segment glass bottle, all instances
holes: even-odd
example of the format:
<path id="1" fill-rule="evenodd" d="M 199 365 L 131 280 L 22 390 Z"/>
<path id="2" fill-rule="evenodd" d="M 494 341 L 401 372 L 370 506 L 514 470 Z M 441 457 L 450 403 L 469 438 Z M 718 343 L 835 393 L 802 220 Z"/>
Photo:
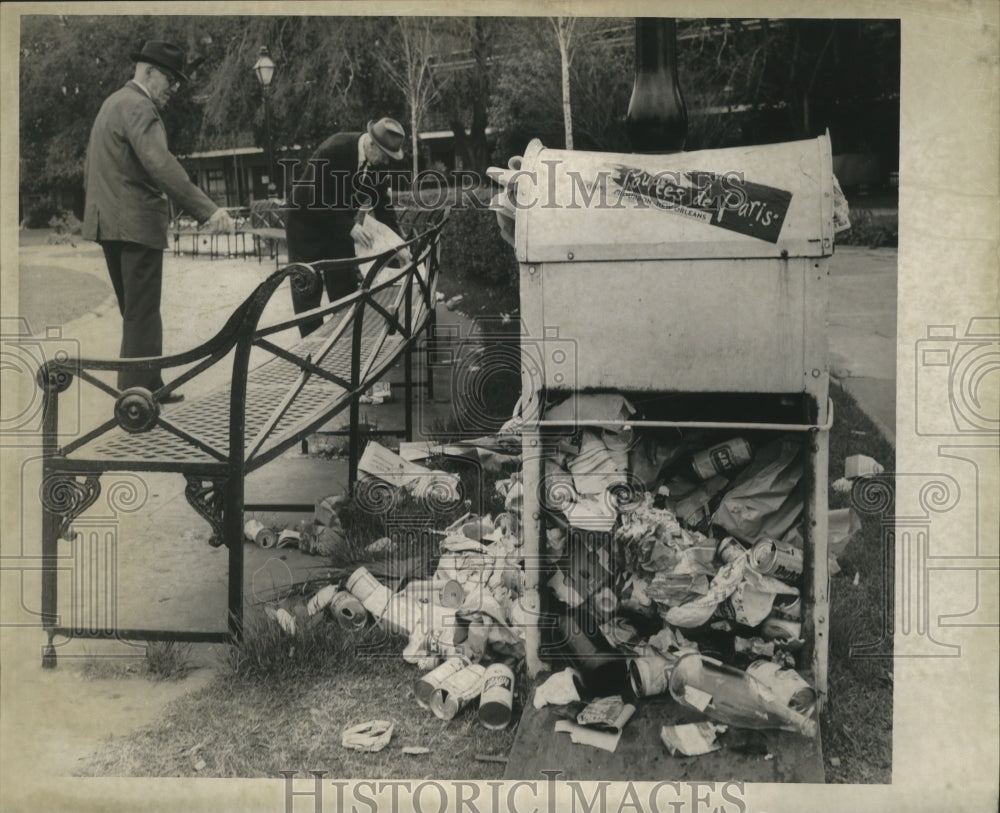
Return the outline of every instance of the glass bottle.
<path id="1" fill-rule="evenodd" d="M 815 720 L 784 704 L 766 686 L 749 674 L 697 654 L 682 657 L 675 666 L 670 678 L 669 689 L 672 696 L 681 705 L 698 710 L 714 721 L 740 728 L 769 729 L 775 728 L 796 732 L 814 738 L 818 730 Z"/>

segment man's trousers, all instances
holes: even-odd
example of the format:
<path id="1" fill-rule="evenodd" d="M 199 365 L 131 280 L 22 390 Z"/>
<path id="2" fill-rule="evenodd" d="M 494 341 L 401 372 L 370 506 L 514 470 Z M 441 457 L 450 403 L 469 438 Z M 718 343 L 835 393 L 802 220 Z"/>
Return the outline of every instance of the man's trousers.
<path id="1" fill-rule="evenodd" d="M 346 258 L 356 256 L 354 242 L 349 233 L 345 235 L 328 235 L 321 241 L 300 240 L 294 229 L 287 229 L 289 262 L 309 263 L 321 260 Z M 323 281 L 328 297 L 331 302 L 348 295 L 357 290 L 360 280 L 360 272 L 358 266 L 346 266 L 334 270 L 328 269 L 323 272 Z M 318 288 L 310 294 L 304 294 L 292 286 L 292 299 L 293 309 L 296 314 L 321 306 L 322 290 Z M 324 321 L 319 317 L 299 325 L 300 335 L 305 336 L 319 328 Z"/>
<path id="2" fill-rule="evenodd" d="M 162 356 L 162 323 L 160 311 L 162 280 L 163 250 L 125 241 L 101 241 L 111 281 L 115 291 L 123 321 L 120 358 Z M 119 372 L 117 388 L 144 387 L 154 392 L 164 385 L 158 370 L 143 371 Z"/>

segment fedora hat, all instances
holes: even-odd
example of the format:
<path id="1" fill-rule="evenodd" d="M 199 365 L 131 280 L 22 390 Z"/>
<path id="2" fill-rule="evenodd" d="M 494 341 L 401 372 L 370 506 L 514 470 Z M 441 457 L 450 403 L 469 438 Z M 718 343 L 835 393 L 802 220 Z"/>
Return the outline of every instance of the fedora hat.
<path id="1" fill-rule="evenodd" d="M 155 40 L 146 40 L 140 51 L 132 52 L 130 56 L 134 61 L 150 63 L 169 72 L 184 81 L 188 81 L 189 77 L 183 72 L 184 62 L 184 55 L 180 48 L 168 42 Z"/>
<path id="2" fill-rule="evenodd" d="M 376 121 L 369 121 L 367 125 L 367 131 L 376 144 L 391 158 L 395 160 L 400 160 L 404 157 L 402 147 L 405 140 L 405 130 L 399 122 L 389 117 L 384 117 Z"/>

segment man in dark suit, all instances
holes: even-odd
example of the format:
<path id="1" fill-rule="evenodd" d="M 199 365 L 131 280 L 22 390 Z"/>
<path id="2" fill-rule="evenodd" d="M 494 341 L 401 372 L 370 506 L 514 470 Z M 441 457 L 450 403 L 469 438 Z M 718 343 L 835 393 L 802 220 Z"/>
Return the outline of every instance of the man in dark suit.
<path id="1" fill-rule="evenodd" d="M 365 246 L 365 232 L 360 228 L 368 212 L 398 233 L 399 229 L 395 213 L 390 203 L 388 173 L 376 169 L 403 157 L 404 128 L 391 117 L 368 123 L 366 131 L 337 133 L 321 143 L 293 185 L 291 197 L 292 208 L 285 221 L 289 261 L 310 263 L 321 260 L 356 257 L 354 236 Z M 324 283 L 331 302 L 349 294 L 357 288 L 360 273 L 357 266 L 324 271 Z M 304 293 L 292 286 L 293 310 L 298 313 L 320 306 L 323 291 Z M 299 325 L 303 336 L 317 329 L 323 322 L 319 318 Z"/>
<path id="2" fill-rule="evenodd" d="M 163 253 L 168 244 L 169 198 L 200 222 L 206 222 L 215 231 L 232 231 L 233 225 L 228 213 L 191 182 L 186 172 L 168 149 L 165 128 L 159 112 L 187 77 L 183 72 L 184 58 L 179 48 L 163 41 L 146 41 L 141 51 L 130 54 L 136 65 L 133 79 L 105 100 L 95 120 L 89 140 L 84 171 L 86 195 L 82 236 L 101 244 L 123 319 L 123 330 L 120 354 L 122 358 L 162 356 L 162 321 L 160 313 Z M 143 387 L 153 392 L 164 385 L 158 371 L 120 372 L 118 388 Z M 173 393 L 160 398 L 161 403 L 179 402 L 184 395 Z"/>

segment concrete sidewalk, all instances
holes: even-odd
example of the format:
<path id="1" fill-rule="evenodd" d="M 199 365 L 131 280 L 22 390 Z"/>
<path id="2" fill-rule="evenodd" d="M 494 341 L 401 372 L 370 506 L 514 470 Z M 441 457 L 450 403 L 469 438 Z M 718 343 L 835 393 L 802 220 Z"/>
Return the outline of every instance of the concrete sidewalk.
<path id="1" fill-rule="evenodd" d="M 851 246 L 837 247 L 830 263 L 830 298 L 828 318 L 828 339 L 831 376 L 844 386 L 890 442 L 895 447 L 896 350 L 897 252 L 894 248 L 869 249 Z"/>

